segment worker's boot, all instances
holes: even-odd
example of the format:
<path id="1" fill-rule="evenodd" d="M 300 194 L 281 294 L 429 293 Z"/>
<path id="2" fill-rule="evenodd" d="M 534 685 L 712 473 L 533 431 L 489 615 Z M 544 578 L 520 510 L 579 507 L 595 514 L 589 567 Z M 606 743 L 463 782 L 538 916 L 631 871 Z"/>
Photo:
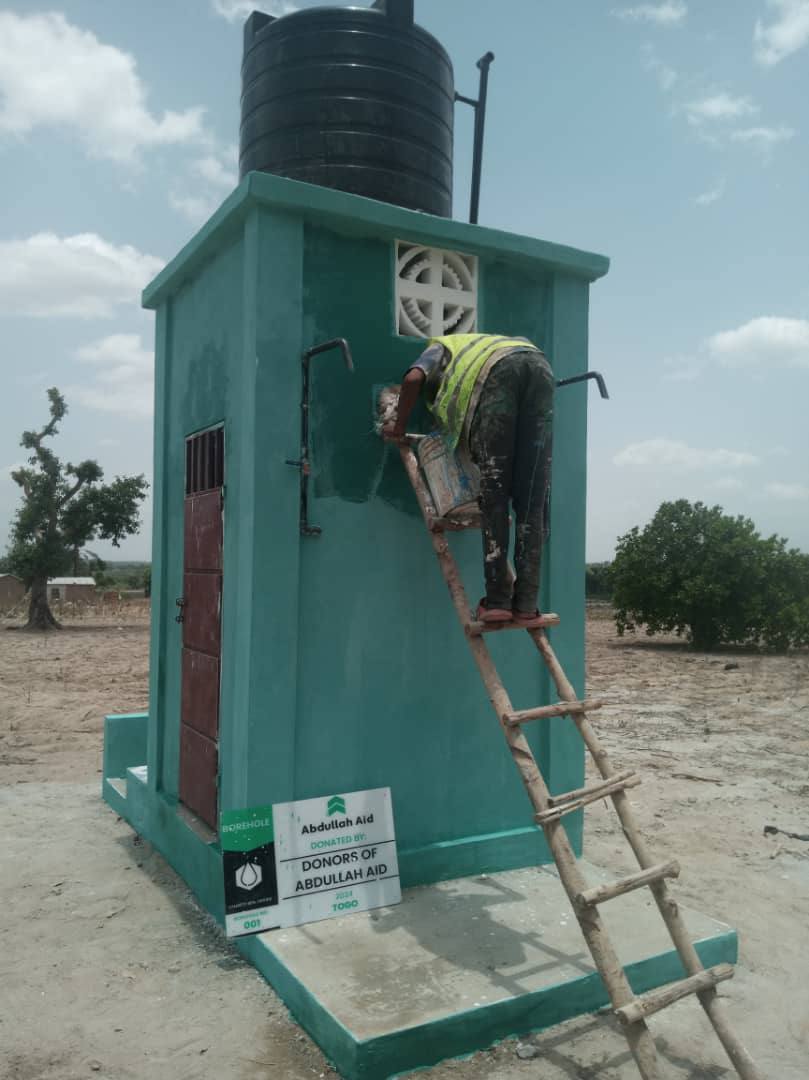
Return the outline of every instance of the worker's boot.
<path id="1" fill-rule="evenodd" d="M 512 620 L 512 611 L 504 607 L 489 607 L 484 597 L 478 605 L 476 612 L 476 619 L 481 622 L 488 623 L 493 623 L 508 622 Z"/>

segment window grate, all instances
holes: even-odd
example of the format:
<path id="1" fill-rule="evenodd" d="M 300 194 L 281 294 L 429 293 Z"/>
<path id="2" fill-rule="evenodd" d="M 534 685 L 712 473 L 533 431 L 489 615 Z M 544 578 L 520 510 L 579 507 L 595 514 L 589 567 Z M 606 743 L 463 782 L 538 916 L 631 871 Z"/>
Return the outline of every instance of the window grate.
<path id="1" fill-rule="evenodd" d="M 224 429 L 220 426 L 186 439 L 185 480 L 185 492 L 187 496 L 215 489 L 224 485 Z"/>
<path id="2" fill-rule="evenodd" d="M 401 335 L 425 338 L 446 334 L 471 332 L 477 330 L 478 262 L 475 256 L 415 244 L 403 241 L 396 241 L 396 331 Z"/>

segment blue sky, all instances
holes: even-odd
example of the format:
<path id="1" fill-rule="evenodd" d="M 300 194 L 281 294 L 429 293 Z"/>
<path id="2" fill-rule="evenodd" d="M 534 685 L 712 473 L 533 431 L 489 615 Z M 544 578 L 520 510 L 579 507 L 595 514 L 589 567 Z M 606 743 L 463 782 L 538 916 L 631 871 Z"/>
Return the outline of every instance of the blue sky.
<path id="1" fill-rule="evenodd" d="M 416 19 L 448 46 L 459 92 L 476 95 L 476 59 L 489 48 L 497 55 L 491 73 L 480 222 L 608 254 L 613 266 L 591 292 L 591 365 L 607 377 L 612 400 L 591 399 L 588 559 L 609 558 L 617 535 L 648 521 L 663 498 L 699 499 L 751 517 L 764 534 L 776 532 L 809 551 L 809 151 L 809 0 L 677 0 L 638 4 L 616 0 L 416 0 Z M 0 545 L 19 497 L 8 470 L 22 460 L 18 434 L 45 419 L 45 387 L 58 385 L 71 408 L 57 445 L 66 458 L 97 457 L 108 474 L 151 471 L 152 315 L 139 310 L 139 290 L 193 233 L 236 183 L 242 21 L 254 6 L 278 13 L 311 3 L 248 4 L 237 0 L 76 0 L 42 7 L 30 1 L 0 7 L 0 316 L 3 379 L 0 400 Z M 457 106 L 455 217 L 467 216 L 471 152 L 471 110 Z M 125 543 L 117 557 L 149 558 L 151 518 L 147 507 L 142 534 Z"/>

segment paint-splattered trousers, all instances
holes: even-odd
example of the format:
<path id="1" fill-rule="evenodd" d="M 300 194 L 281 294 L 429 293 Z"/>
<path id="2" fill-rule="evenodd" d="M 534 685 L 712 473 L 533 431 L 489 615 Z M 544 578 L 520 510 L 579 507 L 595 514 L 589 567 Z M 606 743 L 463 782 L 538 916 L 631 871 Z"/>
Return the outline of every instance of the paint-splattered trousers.
<path id="1" fill-rule="evenodd" d="M 542 546 L 546 535 L 552 454 L 552 428 L 554 381 L 550 366 L 542 354 L 535 351 L 515 351 L 497 362 L 486 378 L 469 431 L 470 454 L 480 472 L 480 494 L 487 606 L 533 612 L 537 606 Z M 513 583 L 508 565 L 510 503 L 516 520 L 514 555 L 516 579 Z"/>

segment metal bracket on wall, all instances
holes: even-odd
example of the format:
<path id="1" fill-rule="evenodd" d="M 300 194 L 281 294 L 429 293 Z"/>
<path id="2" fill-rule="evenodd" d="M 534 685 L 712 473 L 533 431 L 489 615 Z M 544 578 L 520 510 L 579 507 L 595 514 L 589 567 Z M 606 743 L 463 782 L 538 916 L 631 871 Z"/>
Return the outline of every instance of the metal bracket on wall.
<path id="1" fill-rule="evenodd" d="M 301 418 L 300 459 L 286 459 L 286 464 L 300 469 L 300 533 L 304 536 L 315 537 L 321 535 L 322 530 L 318 527 L 308 524 L 308 482 L 311 469 L 309 455 L 309 399 L 310 395 L 309 376 L 309 362 L 312 357 L 335 348 L 341 349 L 346 368 L 353 373 L 354 367 L 350 348 L 345 338 L 335 338 L 311 347 L 303 353 L 302 363 Z"/>
<path id="2" fill-rule="evenodd" d="M 556 387 L 560 387 L 592 379 L 596 380 L 599 390 L 602 399 L 608 399 L 609 396 L 604 378 L 599 372 L 593 371 L 589 371 L 571 377 L 556 381 Z"/>

